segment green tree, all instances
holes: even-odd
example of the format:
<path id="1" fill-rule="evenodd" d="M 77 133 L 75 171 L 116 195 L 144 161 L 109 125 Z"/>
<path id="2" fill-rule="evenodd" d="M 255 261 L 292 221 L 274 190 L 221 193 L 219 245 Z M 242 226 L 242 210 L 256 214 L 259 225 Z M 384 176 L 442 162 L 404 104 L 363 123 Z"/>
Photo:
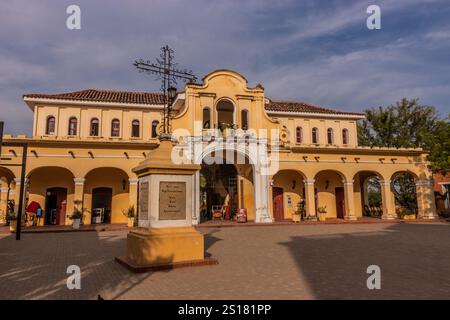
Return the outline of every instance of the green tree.
<path id="1" fill-rule="evenodd" d="M 419 147 L 430 153 L 428 159 L 431 164 L 431 169 L 435 172 L 439 172 L 443 174 L 450 172 L 450 129 L 449 116 L 444 119 L 440 119 L 438 113 L 434 107 L 419 104 L 418 99 L 407 99 L 405 98 L 392 105 L 385 107 L 372 108 L 365 110 L 366 118 L 358 123 L 358 141 L 361 146 L 375 146 L 415 148 Z M 396 203 L 408 210 L 415 211 L 417 207 L 414 179 L 409 173 L 399 173 L 393 180 L 393 191 L 395 195 Z"/>
<path id="2" fill-rule="evenodd" d="M 433 132 L 427 136 L 427 149 L 430 153 L 428 159 L 432 164 L 432 168 L 435 172 L 439 172 L 444 175 L 448 172 L 450 172 L 450 121 L 449 123 L 450 116 L 446 118 L 437 122 Z"/>
<path id="3" fill-rule="evenodd" d="M 372 108 L 365 110 L 366 118 L 358 123 L 358 140 L 360 145 L 368 146 L 404 147 L 409 148 L 420 147 L 429 152 L 430 152 L 429 158 L 432 170 L 444 173 L 450 171 L 450 129 L 449 116 L 445 119 L 440 119 L 438 113 L 434 107 L 419 104 L 418 99 L 407 99 L 405 98 L 392 105 L 385 107 Z"/>

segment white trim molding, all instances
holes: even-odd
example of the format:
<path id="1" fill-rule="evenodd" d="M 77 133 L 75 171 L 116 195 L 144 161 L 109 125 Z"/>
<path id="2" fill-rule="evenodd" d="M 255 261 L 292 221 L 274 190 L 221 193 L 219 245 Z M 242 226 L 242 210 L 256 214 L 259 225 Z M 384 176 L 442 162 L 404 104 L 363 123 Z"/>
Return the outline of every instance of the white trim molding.
<path id="1" fill-rule="evenodd" d="M 75 178 L 73 179 L 74 181 L 75 186 L 83 186 L 86 180 L 85 178 Z"/>
<path id="2" fill-rule="evenodd" d="M 416 180 L 415 183 L 416 186 L 432 186 L 434 184 L 432 179 L 419 179 L 421 180 Z"/>
<path id="3" fill-rule="evenodd" d="M 272 111 L 266 110 L 266 111 L 268 115 L 279 116 L 291 116 L 318 117 L 324 118 L 341 119 L 353 119 L 357 120 L 366 118 L 365 115 L 348 114 L 346 113 L 335 114 L 307 112 L 296 112 L 276 111 Z"/>
<path id="4" fill-rule="evenodd" d="M 135 178 L 137 179 L 130 178 L 129 181 L 129 185 L 131 186 L 138 185 L 139 179 Z"/>
<path id="5" fill-rule="evenodd" d="M 353 185 L 354 181 L 353 179 L 349 180 L 344 180 L 346 179 L 342 180 L 342 183 L 345 185 Z"/>
<path id="6" fill-rule="evenodd" d="M 315 182 L 315 179 L 310 179 L 312 180 L 303 180 L 304 185 L 307 186 L 314 186 Z"/>

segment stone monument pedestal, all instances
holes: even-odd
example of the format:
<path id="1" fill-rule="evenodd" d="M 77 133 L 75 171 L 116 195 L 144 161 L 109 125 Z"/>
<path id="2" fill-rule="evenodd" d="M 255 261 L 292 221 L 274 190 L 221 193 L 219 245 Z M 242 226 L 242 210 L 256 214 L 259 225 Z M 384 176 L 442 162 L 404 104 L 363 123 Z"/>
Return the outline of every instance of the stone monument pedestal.
<path id="1" fill-rule="evenodd" d="M 204 240 L 202 234 L 192 227 L 173 227 L 171 228 L 157 228 L 143 229 L 130 232 L 127 237 L 127 258 L 140 265 L 150 265 L 171 264 L 186 261 L 198 261 L 204 259 Z"/>
<path id="2" fill-rule="evenodd" d="M 117 257 L 116 260 L 133 271 L 140 272 L 162 269 L 169 269 L 178 267 L 217 264 L 217 260 L 204 257 L 204 236 L 192 226 L 193 203 L 195 202 L 194 185 L 195 181 L 194 174 L 200 169 L 200 165 L 190 164 L 174 164 L 171 158 L 173 146 L 171 140 L 162 140 L 159 147 L 155 150 L 149 153 L 148 158 L 133 170 L 139 177 L 139 188 L 138 229 L 130 232 L 127 237 L 127 257 Z"/>

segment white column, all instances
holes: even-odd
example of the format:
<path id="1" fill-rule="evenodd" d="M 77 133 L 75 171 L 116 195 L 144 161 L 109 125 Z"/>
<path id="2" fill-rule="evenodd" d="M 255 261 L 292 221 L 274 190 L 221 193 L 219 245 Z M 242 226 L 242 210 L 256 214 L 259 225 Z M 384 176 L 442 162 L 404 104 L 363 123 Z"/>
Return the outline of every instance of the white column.
<path id="1" fill-rule="evenodd" d="M 20 187 L 21 179 L 17 178 L 14 179 L 15 183 L 15 192 L 14 196 L 15 206 L 14 210 L 16 214 L 17 212 L 18 214 L 20 195 Z M 28 179 L 25 179 L 24 184 L 23 200 L 23 206 L 22 208 L 23 210 L 22 215 L 25 211 L 25 206 L 26 192 L 26 188 L 28 183 Z"/>
<path id="2" fill-rule="evenodd" d="M 436 212 L 435 195 L 434 197 L 433 179 L 423 179 L 421 180 L 416 180 L 416 190 L 418 209 L 418 218 L 425 219 L 434 219 L 438 218 Z"/>
<path id="3" fill-rule="evenodd" d="M 269 180 L 267 175 L 262 175 L 260 167 L 255 165 L 254 168 L 255 175 L 254 173 L 255 207 L 255 222 L 260 223 L 267 223 L 272 222 L 272 219 L 268 212 L 268 200 L 269 184 Z"/>
<path id="4" fill-rule="evenodd" d="M 8 202 L 9 192 L 9 188 L 8 184 L 6 180 L 2 180 L 2 184 L 0 190 L 0 223 L 4 223 L 6 220 L 6 215 L 8 211 Z"/>
<path id="5" fill-rule="evenodd" d="M 315 181 L 314 179 L 308 180 L 304 179 L 306 180 L 303 180 L 305 188 L 305 198 L 306 206 L 305 211 L 306 209 L 306 215 L 311 217 L 315 217 L 316 215 L 315 193 L 315 189 L 314 187 Z"/>
<path id="6" fill-rule="evenodd" d="M 354 198 L 354 187 L 353 189 L 354 180 L 342 180 L 342 182 L 344 186 L 344 194 L 345 202 L 344 200 L 345 214 L 344 219 L 349 220 L 356 220 Z"/>
<path id="7" fill-rule="evenodd" d="M 84 206 L 84 184 L 86 180 L 85 178 L 74 178 L 74 200 L 73 207 L 77 206 L 80 211 Z M 86 211 L 84 216 L 83 223 L 86 224 L 90 224 L 91 220 L 91 213 Z M 82 203 L 78 205 L 75 205 L 75 201 L 79 201 Z"/>
<path id="8" fill-rule="evenodd" d="M 381 191 L 382 201 L 382 208 L 383 210 L 382 219 L 386 219 L 389 220 L 397 218 L 397 214 L 395 208 L 395 198 L 393 193 L 391 190 L 391 185 L 392 181 L 390 180 L 380 180 Z"/>

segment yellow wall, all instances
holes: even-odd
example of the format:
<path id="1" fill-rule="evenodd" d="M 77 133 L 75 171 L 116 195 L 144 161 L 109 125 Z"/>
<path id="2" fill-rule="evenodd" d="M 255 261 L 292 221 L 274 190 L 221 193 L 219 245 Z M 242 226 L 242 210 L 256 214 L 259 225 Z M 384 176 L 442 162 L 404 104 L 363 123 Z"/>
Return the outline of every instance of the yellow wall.
<path id="1" fill-rule="evenodd" d="M 113 108 L 101 105 L 95 106 L 85 106 L 67 105 L 61 106 L 46 104 L 38 104 L 35 108 L 36 118 L 35 116 L 34 133 L 35 137 L 51 139 L 59 139 L 63 138 L 89 140 L 92 139 L 100 140 L 104 139 L 109 140 L 147 140 L 151 139 L 151 125 L 152 121 L 156 120 L 161 122 L 161 111 L 157 109 L 145 108 Z M 68 122 L 71 117 L 76 117 L 78 121 L 77 132 L 77 136 L 73 137 L 68 137 Z M 46 135 L 46 128 L 47 118 L 51 116 L 55 116 L 56 130 L 55 135 Z M 116 118 L 119 119 L 121 127 L 120 133 L 120 137 L 116 138 L 111 137 L 111 121 Z M 98 137 L 90 137 L 90 123 L 92 118 L 98 118 L 100 128 Z M 139 138 L 131 138 L 131 125 L 133 120 L 139 120 L 141 134 Z"/>
<path id="2" fill-rule="evenodd" d="M 249 113 L 249 127 L 255 129 L 262 128 L 270 130 L 278 128 L 278 124 L 269 117 L 264 108 L 264 91 L 261 87 L 252 88 L 248 88 L 246 79 L 238 73 L 227 70 L 219 70 L 204 77 L 202 85 L 195 85 L 187 84 L 185 90 L 185 104 L 180 113 L 173 121 L 173 127 L 186 129 L 190 134 L 194 134 L 194 122 L 203 123 L 203 108 L 209 107 L 211 111 L 211 122 L 217 125 L 217 113 L 216 108 L 218 103 L 223 100 L 228 100 L 234 105 L 236 123 L 241 129 L 241 111 L 246 109 Z"/>
<path id="3" fill-rule="evenodd" d="M 291 219 L 293 213 L 297 210 L 297 206 L 303 197 L 303 178 L 298 172 L 291 170 L 284 170 L 278 172 L 273 178 L 273 186 L 283 188 L 284 198 L 283 204 L 284 206 L 284 219 Z M 291 205 L 289 205 L 289 197 L 291 200 Z M 295 187 L 293 187 L 295 183 Z"/>
<path id="4" fill-rule="evenodd" d="M 318 199 L 317 203 L 318 207 L 327 207 L 327 218 L 337 218 L 336 203 L 335 188 L 339 187 L 343 187 L 342 181 L 342 177 L 335 172 L 329 171 L 324 171 L 317 174 L 315 178 L 316 182 L 315 185 L 317 189 L 317 195 Z"/>
<path id="5" fill-rule="evenodd" d="M 315 118 L 301 118 L 283 117 L 277 116 L 281 126 L 285 126 L 288 130 L 289 134 L 289 140 L 290 144 L 298 146 L 305 145 L 303 146 L 313 145 L 312 140 L 312 135 L 311 133 L 313 128 L 318 128 L 319 138 L 318 145 L 329 146 L 327 139 L 327 132 L 328 128 L 333 129 L 333 144 L 330 146 L 349 147 L 357 147 L 357 131 L 356 122 L 353 120 L 320 118 L 320 115 Z M 299 144 L 296 141 L 296 128 L 301 126 L 303 134 L 303 142 Z M 342 133 L 342 129 L 347 129 L 349 134 L 349 143 L 346 145 L 343 144 Z"/>

